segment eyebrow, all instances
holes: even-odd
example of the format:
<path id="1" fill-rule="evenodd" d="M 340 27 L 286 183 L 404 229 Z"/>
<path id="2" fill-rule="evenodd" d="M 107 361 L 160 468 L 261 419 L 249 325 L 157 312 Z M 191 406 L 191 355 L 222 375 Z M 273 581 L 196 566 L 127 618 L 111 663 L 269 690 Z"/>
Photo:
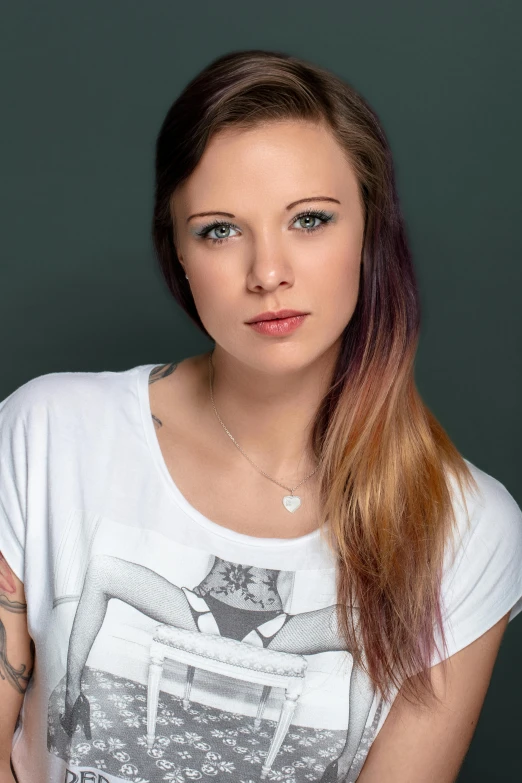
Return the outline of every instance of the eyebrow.
<path id="1" fill-rule="evenodd" d="M 300 203 L 316 201 L 325 201 L 334 202 L 340 204 L 341 202 L 337 199 L 326 196 L 317 196 L 313 197 L 307 197 L 293 202 L 286 207 L 287 211 L 291 209 Z M 232 218 L 236 218 L 234 214 L 220 211 L 207 211 L 193 214 L 187 218 L 187 224 L 192 218 L 199 217 L 203 217 L 213 215 L 220 215 Z"/>

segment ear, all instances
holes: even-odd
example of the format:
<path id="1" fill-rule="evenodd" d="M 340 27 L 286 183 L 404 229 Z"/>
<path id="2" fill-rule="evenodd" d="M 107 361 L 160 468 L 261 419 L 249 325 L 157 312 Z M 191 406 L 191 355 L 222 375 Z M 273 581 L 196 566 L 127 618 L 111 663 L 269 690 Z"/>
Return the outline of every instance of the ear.
<path id="1" fill-rule="evenodd" d="M 175 227 L 173 222 L 172 224 L 171 229 L 171 237 L 174 248 L 176 255 L 182 266 L 184 267 L 182 254 L 181 254 L 178 241 L 177 240 Z"/>
<path id="2" fill-rule="evenodd" d="M 186 271 L 183 256 L 179 249 L 178 245 L 174 244 L 174 250 L 175 248 L 176 255 L 180 263 L 184 270 L 185 271 Z"/>
<path id="3" fill-rule="evenodd" d="M 184 261 L 183 257 L 179 252 L 179 255 L 176 247 L 176 250 L 177 256 L 184 273 L 185 273 L 185 276 L 187 276 L 187 270 Z"/>

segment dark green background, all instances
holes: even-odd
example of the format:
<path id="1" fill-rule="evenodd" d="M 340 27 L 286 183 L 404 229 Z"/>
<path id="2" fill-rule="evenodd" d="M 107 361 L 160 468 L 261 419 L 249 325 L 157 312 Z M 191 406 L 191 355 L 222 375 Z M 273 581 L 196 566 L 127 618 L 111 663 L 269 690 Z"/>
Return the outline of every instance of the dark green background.
<path id="1" fill-rule="evenodd" d="M 438 1 L 266 2 L 93 1 L 31 3 L 18 1 L 2 5 L 0 47 L 2 81 L 1 166 L 2 255 L 0 273 L 0 321 L 3 371 L 0 378 L 0 399 L 32 377 L 55 371 L 122 369 L 144 363 L 176 360 L 205 350 L 211 345 L 171 300 L 155 266 L 150 239 L 154 140 L 166 111 L 188 80 L 212 59 L 231 50 L 259 48 L 283 50 L 325 66 L 352 83 L 368 99 L 381 118 L 394 154 L 399 189 L 418 274 L 424 313 L 416 376 L 422 395 L 465 457 L 503 482 L 521 505 L 522 429 L 522 275 L 520 231 L 522 134 L 520 29 L 522 17 L 521 2 Z M 458 782 L 517 783 L 521 780 L 522 620 L 518 618 L 507 629 L 480 721 Z"/>

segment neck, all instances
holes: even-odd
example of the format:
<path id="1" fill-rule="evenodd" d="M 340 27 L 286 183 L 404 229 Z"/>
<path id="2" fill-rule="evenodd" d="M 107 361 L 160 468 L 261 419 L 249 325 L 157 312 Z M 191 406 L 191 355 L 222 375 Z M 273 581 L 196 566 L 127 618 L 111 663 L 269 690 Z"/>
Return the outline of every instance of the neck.
<path id="1" fill-rule="evenodd" d="M 300 480 L 317 466 L 311 447 L 311 433 L 316 412 L 331 379 L 338 348 L 336 343 L 329 351 L 307 366 L 294 370 L 282 365 L 275 371 L 246 365 L 216 345 L 212 357 L 213 374 L 212 383 L 214 403 L 221 420 L 249 458 L 271 475 Z M 210 401 L 208 353 L 201 356 L 201 384 L 202 404 L 208 407 L 217 429 L 222 429 Z"/>

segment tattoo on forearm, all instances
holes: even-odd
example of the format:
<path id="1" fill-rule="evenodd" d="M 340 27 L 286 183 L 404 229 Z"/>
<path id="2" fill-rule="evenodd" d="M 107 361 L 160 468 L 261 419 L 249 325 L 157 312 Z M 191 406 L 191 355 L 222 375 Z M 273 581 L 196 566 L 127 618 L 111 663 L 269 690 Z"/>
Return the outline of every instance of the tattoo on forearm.
<path id="1" fill-rule="evenodd" d="M 153 420 L 155 424 L 158 428 L 163 426 L 162 421 L 157 417 L 153 414 L 151 414 Z"/>
<path id="2" fill-rule="evenodd" d="M 7 633 L 5 625 L 0 618 L 0 679 L 8 681 L 19 693 L 25 693 L 33 671 L 33 667 L 27 672 L 27 667 L 24 663 L 18 669 L 10 663 L 7 656 Z M 0 551 L 0 608 L 19 615 L 27 612 L 27 604 L 21 601 L 15 600 L 14 595 L 17 589 L 13 572 Z M 34 643 L 31 638 L 30 648 L 31 661 L 34 661 Z"/>
<path id="3" fill-rule="evenodd" d="M 0 593 L 0 607 L 2 607 L 13 613 L 25 613 L 27 610 L 27 605 L 28 604 L 16 601 L 11 601 L 8 596 L 6 596 Z"/>
<path id="4" fill-rule="evenodd" d="M 173 373 L 173 372 L 177 366 L 177 362 L 170 363 L 153 368 L 153 369 L 149 375 L 149 385 Z"/>
<path id="5" fill-rule="evenodd" d="M 21 664 L 20 669 L 15 667 L 7 660 L 7 636 L 5 627 L 0 619 L 0 678 L 7 681 L 20 693 L 25 693 L 33 672 L 33 666 L 26 672 L 27 668 L 25 664 Z M 31 659 L 34 661 L 34 643 L 31 639 L 30 648 Z"/>
<path id="6" fill-rule="evenodd" d="M 15 580 L 14 582 L 13 573 L 2 553 L 0 551 L 0 590 L 11 594 L 15 593 L 16 589 Z"/>

